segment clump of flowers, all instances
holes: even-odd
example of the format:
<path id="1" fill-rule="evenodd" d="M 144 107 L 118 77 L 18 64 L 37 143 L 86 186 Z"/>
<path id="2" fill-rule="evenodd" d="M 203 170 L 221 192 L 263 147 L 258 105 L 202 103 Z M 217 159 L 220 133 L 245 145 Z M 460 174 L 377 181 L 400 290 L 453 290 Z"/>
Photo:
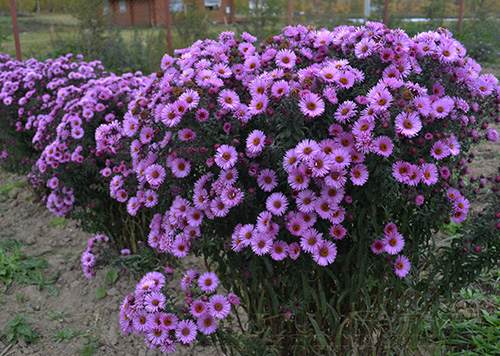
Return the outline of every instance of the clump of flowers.
<path id="1" fill-rule="evenodd" d="M 16 172 L 26 171 L 36 160 L 39 151 L 43 150 L 47 141 L 53 139 L 52 133 L 46 133 L 45 128 L 54 119 L 53 111 L 58 109 L 59 91 L 75 91 L 89 80 L 106 75 L 100 62 L 96 61 L 87 63 L 83 61 L 83 56 L 69 54 L 54 60 L 50 58 L 42 63 L 33 58 L 23 62 L 8 59 L 0 64 L 0 113 L 5 119 L 0 122 L 0 146 L 2 153 L 3 166 Z"/>
<path id="2" fill-rule="evenodd" d="M 441 264 L 425 261 L 446 261 L 451 250 L 436 248 L 433 237 L 447 218 L 462 223 L 470 213 L 466 152 L 480 140 L 496 141 L 498 134 L 487 125 L 499 114 L 500 88 L 494 75 L 482 74 L 480 65 L 466 54 L 466 49 L 445 29 L 422 33 L 410 38 L 403 30 L 392 30 L 379 23 L 368 22 L 362 26 L 341 26 L 330 31 L 299 26 L 285 28 L 282 33 L 257 45 L 255 37 L 245 33 L 240 39 L 231 32 L 223 32 L 217 40 L 198 41 L 188 48 L 176 51 L 177 57 L 164 56 L 161 70 L 137 93 L 122 124 L 122 135 L 129 143 L 133 174 L 117 174 L 112 196 L 126 204 L 130 215 L 149 208 L 156 213 L 150 225 L 149 244 L 158 250 L 182 258 L 192 251 L 216 262 L 221 271 L 231 270 L 231 278 L 221 277 L 227 285 L 252 285 L 242 290 L 252 302 L 255 292 L 264 288 L 270 301 L 266 312 L 272 314 L 300 299 L 310 304 L 286 320 L 298 320 L 288 336 L 294 335 L 311 309 L 329 320 L 323 335 L 335 335 L 337 317 L 329 316 L 327 306 L 319 308 L 307 288 L 299 291 L 293 273 L 308 281 L 317 281 L 327 300 L 335 300 L 337 316 L 379 301 L 355 299 L 364 285 L 366 277 L 391 286 L 401 277 L 410 289 L 425 275 L 429 285 L 439 285 Z M 260 304 L 247 305 L 251 321 L 259 319 Z M 401 311 L 408 309 L 410 301 L 399 294 Z M 460 266 L 446 273 L 460 274 Z M 257 272 L 262 280 L 251 283 Z M 334 299 L 340 294 L 351 299 Z M 285 341 L 284 350 L 293 353 Z M 272 320 L 269 327 L 279 329 Z M 433 271 L 422 275 L 424 268 Z"/>
<path id="3" fill-rule="evenodd" d="M 173 353 L 178 345 L 188 345 L 198 340 L 203 339 L 210 335 L 215 336 L 217 331 L 231 312 L 231 308 L 239 305 L 239 299 L 233 292 L 226 295 L 217 293 L 219 282 L 217 275 L 212 272 L 205 272 L 200 275 L 198 270 L 188 270 L 181 279 L 180 284 L 185 296 L 183 305 L 175 305 L 174 291 L 168 285 L 168 280 L 173 272 L 169 269 L 167 277 L 159 272 L 151 272 L 145 275 L 136 286 L 135 291 L 126 297 L 123 301 L 120 308 L 120 324 L 123 335 L 134 334 L 143 335 L 146 343 L 152 349 L 158 349 L 166 353 Z"/>
<path id="4" fill-rule="evenodd" d="M 81 259 L 82 267 L 84 273 L 86 278 L 90 278 L 94 277 L 96 273 L 95 268 L 98 264 L 100 258 L 102 258 L 103 253 L 103 248 L 104 244 L 108 243 L 109 239 L 106 235 L 96 235 L 88 241 L 86 251 L 82 253 Z"/>
<path id="5" fill-rule="evenodd" d="M 47 186 L 49 192 L 46 197 L 48 209 L 60 216 L 65 216 L 72 210 L 74 205 L 83 209 L 91 208 L 99 198 L 95 193 L 99 186 L 105 187 L 108 183 L 107 179 L 100 179 L 99 171 L 104 168 L 119 154 L 119 150 L 103 152 L 97 151 L 95 130 L 103 123 L 107 123 L 122 119 L 134 90 L 142 84 L 142 79 L 141 73 L 134 74 L 129 73 L 121 76 L 112 75 L 90 81 L 77 88 L 73 86 L 60 88 L 52 112 L 45 116 L 46 123 L 39 126 L 33 140 L 36 144 L 42 137 L 51 137 L 52 141 L 47 143 L 36 163 L 34 170 L 29 176 L 35 186 L 41 183 Z"/>

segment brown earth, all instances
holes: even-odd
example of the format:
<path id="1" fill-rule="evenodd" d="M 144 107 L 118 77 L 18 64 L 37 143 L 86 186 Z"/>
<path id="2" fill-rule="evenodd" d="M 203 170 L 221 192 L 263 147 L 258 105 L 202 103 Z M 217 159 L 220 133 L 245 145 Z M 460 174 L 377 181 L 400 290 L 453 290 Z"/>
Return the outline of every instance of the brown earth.
<path id="1" fill-rule="evenodd" d="M 0 356 L 42 356 L 77 355 L 83 344 L 93 338 L 97 345 L 94 355 L 103 356 L 121 355 L 126 356 L 144 356 L 161 355 L 160 351 L 149 351 L 141 336 L 134 335 L 122 336 L 118 320 L 119 306 L 124 297 L 134 290 L 137 280 L 128 274 L 120 274 L 116 283 L 110 286 L 105 283 L 105 270 L 99 271 L 94 279 L 85 279 L 80 262 L 81 254 L 86 248 L 87 242 L 93 236 L 76 229 L 75 222 L 70 221 L 64 229 L 59 225 L 52 226 L 55 216 L 39 202 L 35 202 L 29 189 L 16 187 L 5 194 L 0 194 L 0 241 L 11 237 L 23 243 L 22 253 L 30 258 L 43 259 L 50 263 L 50 267 L 41 270 L 46 280 L 57 274 L 54 285 L 58 292 L 58 296 L 50 295 L 44 287 L 40 291 L 37 286 L 14 281 L 11 285 L 7 286 L 0 281 Z M 13 347 L 5 341 L 5 325 L 16 315 L 28 317 L 38 335 L 38 343 L 31 344 L 21 341 Z M 217 355 L 217 351 L 212 348 L 203 348 L 199 347 L 179 347 L 175 355 Z M 76 337 L 63 341 L 55 342 L 53 334 L 69 328 L 86 332 L 86 336 Z M 22 182 L 28 187 L 27 179 L 0 171 L 0 188 L 11 182 Z M 107 296 L 98 300 L 93 293 L 101 286 L 106 287 Z"/>

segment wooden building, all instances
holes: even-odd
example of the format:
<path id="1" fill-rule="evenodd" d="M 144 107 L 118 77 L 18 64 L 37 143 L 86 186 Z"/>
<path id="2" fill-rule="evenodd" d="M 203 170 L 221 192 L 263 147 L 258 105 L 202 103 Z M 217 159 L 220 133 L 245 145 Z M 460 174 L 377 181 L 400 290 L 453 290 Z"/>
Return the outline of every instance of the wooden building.
<path id="1" fill-rule="evenodd" d="M 104 12 L 110 14 L 114 23 L 118 25 L 128 26 L 133 25 L 145 25 L 156 26 L 165 24 L 165 8 L 166 0 L 108 0 L 104 6 Z M 231 12 L 231 2 L 235 0 L 196 0 L 196 6 L 199 6 L 201 11 L 207 11 L 211 20 L 218 23 L 230 23 L 234 21 L 234 10 Z M 180 0 L 169 0 L 170 4 L 170 10 L 173 15 L 176 12 L 185 11 L 185 4 Z"/>

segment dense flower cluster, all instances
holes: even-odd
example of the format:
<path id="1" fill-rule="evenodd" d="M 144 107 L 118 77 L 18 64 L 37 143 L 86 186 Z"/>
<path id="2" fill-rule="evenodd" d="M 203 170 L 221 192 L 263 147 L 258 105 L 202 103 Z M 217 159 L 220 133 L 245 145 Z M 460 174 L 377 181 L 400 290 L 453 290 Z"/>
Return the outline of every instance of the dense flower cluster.
<path id="1" fill-rule="evenodd" d="M 109 238 L 104 235 L 96 235 L 95 237 L 91 238 L 88 242 L 86 251 L 82 253 L 81 260 L 83 270 L 86 278 L 90 278 L 94 277 L 96 272 L 94 268 L 97 264 L 100 257 L 101 257 L 102 247 L 103 244 L 108 242 Z"/>
<path id="2" fill-rule="evenodd" d="M 115 174 L 111 193 L 118 200 L 127 203 L 129 213 L 135 215 L 140 207 L 160 209 L 151 226 L 149 245 L 180 257 L 188 253 L 194 239 L 203 237 L 202 227 L 217 218 L 227 218 L 233 209 L 246 208 L 245 220 L 236 225 L 230 243 L 234 252 L 248 248 L 258 255 L 269 255 L 273 260 L 297 259 L 302 252 L 309 253 L 318 265 L 332 264 L 338 254 L 336 243 L 350 235 L 347 225 L 358 213 L 363 202 L 352 199 L 382 174 L 391 174 L 393 183 L 401 191 L 399 199 L 414 202 L 416 208 L 439 204 L 441 210 L 450 210 L 442 200 L 447 188 L 456 185 L 456 173 L 466 169 L 462 151 L 481 138 L 497 142 L 498 133 L 493 129 L 481 134 L 480 120 L 495 112 L 500 96 L 498 81 L 494 76 L 480 73 L 482 67 L 466 55 L 466 50 L 447 30 L 429 31 L 410 38 L 401 30 L 391 30 L 378 23 L 367 22 L 363 27 L 341 26 L 332 31 L 311 29 L 301 26 L 284 28 L 283 34 L 266 39 L 266 44 L 255 45 L 256 38 L 246 33 L 238 40 L 232 32 L 221 33 L 218 41 L 198 41 L 189 48 L 177 51 L 178 59 L 167 55 L 162 60 L 162 72 L 154 75 L 136 97 L 119 130 L 131 141 L 130 150 L 134 175 Z M 459 223 L 467 216 L 469 203 L 462 193 L 455 188 L 452 218 Z M 396 262 L 396 274 L 403 276 L 407 265 L 400 256 Z M 397 211 L 388 218 L 397 219 Z"/>
<path id="3" fill-rule="evenodd" d="M 130 96 L 142 83 L 141 73 L 132 74 L 128 73 L 121 76 L 110 75 L 104 78 L 91 80 L 79 87 L 70 86 L 60 89 L 52 112 L 44 117 L 45 121 L 43 125 L 39 121 L 37 131 L 33 139 L 34 143 L 38 141 L 40 137 L 50 137 L 52 141 L 47 143 L 35 165 L 35 172 L 29 175 L 34 185 L 40 184 L 40 178 L 50 191 L 47 198 L 47 208 L 59 216 L 65 216 L 72 209 L 75 198 L 74 191 L 75 187 L 60 184 L 58 177 L 62 178 L 66 184 L 75 183 L 71 178 L 78 181 L 78 176 L 90 171 L 95 171 L 100 168 L 104 169 L 113 159 L 117 159 L 118 150 L 103 152 L 98 153 L 95 141 L 95 129 L 104 122 L 111 122 L 117 118 L 122 119 L 130 100 Z M 103 180 L 103 185 L 107 184 L 107 180 Z M 95 180 L 89 184 L 98 184 Z M 69 178 L 67 171 L 71 172 Z"/>
<path id="4" fill-rule="evenodd" d="M 226 295 L 216 293 L 219 283 L 217 275 L 211 271 L 199 274 L 198 270 L 188 270 L 181 280 L 181 287 L 185 294 L 185 306 L 180 308 L 173 303 L 174 299 L 168 285 L 168 281 L 164 274 L 157 272 L 151 272 L 145 275 L 137 285 L 135 291 L 123 300 L 120 310 L 120 325 L 123 334 L 143 334 L 147 345 L 152 349 L 159 349 L 163 352 L 170 353 L 175 352 L 177 343 L 187 345 L 195 341 L 200 336 L 214 334 L 218 327 L 229 314 L 232 306 L 237 306 L 240 300 L 233 292 Z"/>
<path id="5" fill-rule="evenodd" d="M 78 90 L 78 87 L 92 79 L 107 75 L 99 61 L 85 63 L 81 55 L 74 56 L 70 54 L 55 60 L 49 59 L 44 62 L 40 62 L 35 59 L 28 59 L 25 63 L 5 58 L 0 63 L 0 114 L 6 119 L 1 121 L 0 128 L 2 133 L 0 140 L 0 149 L 2 149 L 2 159 L 12 166 L 29 164 L 35 163 L 37 152 L 43 149 L 47 141 L 53 138 L 45 133 L 45 128 L 53 119 L 53 111 L 58 109 L 57 105 L 61 98 L 59 93 L 71 90 Z M 27 146 L 21 152 L 19 146 Z M 15 157 L 20 154 L 25 156 Z"/>

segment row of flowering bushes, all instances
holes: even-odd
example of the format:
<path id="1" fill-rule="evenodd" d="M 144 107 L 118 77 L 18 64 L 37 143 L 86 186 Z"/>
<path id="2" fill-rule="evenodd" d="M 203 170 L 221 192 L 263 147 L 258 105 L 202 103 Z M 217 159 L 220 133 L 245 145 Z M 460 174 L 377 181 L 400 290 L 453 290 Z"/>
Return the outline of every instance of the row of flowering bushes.
<path id="1" fill-rule="evenodd" d="M 19 62 L 2 55 L 0 65 L 0 112 L 2 116 L 0 123 L 0 146 L 2 167 L 15 172 L 28 174 L 31 184 L 45 202 L 48 209 L 58 216 L 76 218 L 85 230 L 93 232 L 105 232 L 112 238 L 115 249 L 123 248 L 136 249 L 135 236 L 143 228 L 141 224 L 126 218 L 108 192 L 109 180 L 99 172 L 112 164 L 122 164 L 124 147 L 103 150 L 96 147 L 95 131 L 101 124 L 123 118 L 134 91 L 141 87 L 145 80 L 141 73 L 129 73 L 119 76 L 106 72 L 99 61 L 86 63 L 81 56 L 67 55 L 56 60 L 38 61 L 32 58 L 26 62 Z"/>
<path id="2" fill-rule="evenodd" d="M 163 273 L 147 274 L 121 306 L 120 323 L 124 333 L 144 334 L 148 347 L 172 353 L 176 342 L 187 345 L 197 340 L 206 345 L 206 336 L 242 354 L 284 354 L 348 352 L 361 347 L 370 350 L 394 350 L 416 338 L 419 323 L 440 299 L 470 282 L 499 259 L 500 199 L 498 192 L 500 172 L 492 172 L 490 183 L 472 178 L 467 163 L 469 148 L 482 141 L 498 142 L 498 133 L 490 124 L 498 120 L 500 99 L 498 80 L 491 74 L 481 74 L 481 66 L 466 54 L 466 49 L 446 30 L 429 31 L 410 38 L 401 30 L 392 30 L 379 23 L 367 22 L 363 27 L 343 26 L 330 30 L 293 26 L 259 44 L 251 34 L 222 33 L 218 40 L 199 41 L 172 56 L 164 55 L 160 71 L 146 78 L 129 74 L 121 77 L 108 75 L 57 91 L 50 113 L 15 126 L 30 130 L 30 124 L 37 128 L 32 142 L 43 151 L 30 177 L 35 184 L 44 183 L 50 190 L 47 206 L 60 215 L 68 213 L 78 192 L 92 187 L 67 184 L 88 172 L 99 172 L 98 182 L 106 181 L 106 196 L 113 200 L 114 212 L 150 225 L 142 237 L 155 251 L 182 258 L 191 253 L 204 259 L 208 271 L 201 275 L 191 270 L 182 278 L 186 307 L 177 308 Z M 240 298 L 247 318 L 239 331 L 217 328 L 215 319 L 222 321 Z M 444 242 L 436 240 L 437 232 L 450 220 L 464 227 L 457 236 Z M 481 212 L 471 211 L 471 204 L 479 189 L 488 189 L 489 205 Z M 92 275 L 97 258 L 91 245 L 81 258 L 87 275 Z M 103 186 L 84 193 L 86 198 L 99 193 Z M 215 293 L 219 283 L 231 296 Z M 4 102 L 4 106 L 16 107 L 20 99 Z M 103 204 L 94 210 L 113 214 Z M 241 343 L 229 343 L 235 331 Z M 78 140 L 92 137 L 85 146 Z M 197 288 L 188 288 L 197 277 Z"/>

